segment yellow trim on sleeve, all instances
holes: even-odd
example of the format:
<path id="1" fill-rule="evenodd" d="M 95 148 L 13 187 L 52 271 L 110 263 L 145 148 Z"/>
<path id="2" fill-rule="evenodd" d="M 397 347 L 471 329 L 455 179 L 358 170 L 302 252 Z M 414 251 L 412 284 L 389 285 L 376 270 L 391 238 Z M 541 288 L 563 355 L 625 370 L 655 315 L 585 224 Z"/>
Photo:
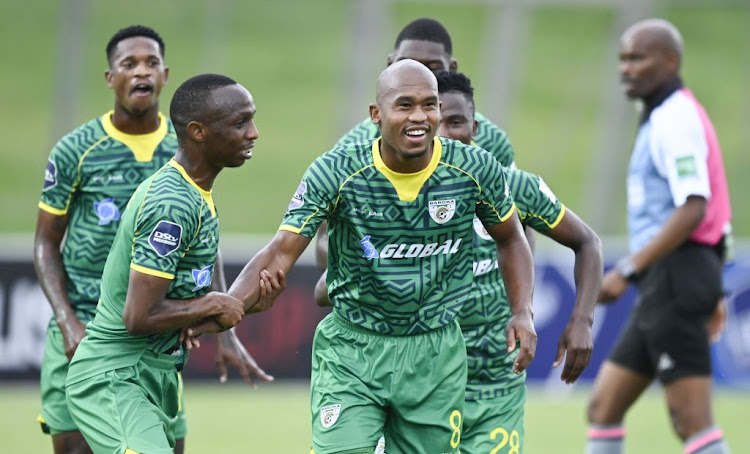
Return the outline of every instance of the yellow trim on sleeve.
<path id="1" fill-rule="evenodd" d="M 511 217 L 511 215 L 515 213 L 516 211 L 516 207 L 515 203 L 513 203 L 510 210 L 509 211 L 504 217 L 499 215 L 499 212 L 498 215 L 500 219 L 502 223 L 503 222 L 504 222 Z M 494 211 L 494 206 L 493 209 Z"/>
<path id="2" fill-rule="evenodd" d="M 141 273 L 162 278 L 170 280 L 173 280 L 175 276 L 172 274 L 165 272 L 148 268 L 137 264 L 131 263 L 130 266 L 131 269 Z"/>
<path id="3" fill-rule="evenodd" d="M 46 421 L 42 414 L 39 414 L 36 419 L 36 421 L 42 424 L 46 424 Z"/>
<path id="4" fill-rule="evenodd" d="M 38 205 L 39 208 L 45 211 L 54 215 L 61 216 L 63 216 L 67 214 L 68 206 L 67 206 L 63 209 L 59 209 L 51 206 L 41 201 L 40 201 Z"/>
<path id="5" fill-rule="evenodd" d="M 138 452 L 128 448 L 127 447 L 124 453 L 125 454 L 140 454 Z"/>
<path id="6" fill-rule="evenodd" d="M 207 191 L 202 188 L 191 178 L 183 167 L 172 158 L 167 164 L 177 169 L 186 181 L 197 189 L 201 195 L 208 205 L 212 215 L 212 217 L 216 218 L 216 211 L 212 197 L 212 191 Z"/>
<path id="7" fill-rule="evenodd" d="M 282 225 L 277 229 L 280 231 L 288 231 L 299 235 L 302 229 L 288 225 Z"/>
<path id="8" fill-rule="evenodd" d="M 442 153 L 442 144 L 436 136 L 433 142 L 433 151 L 431 159 L 426 168 L 414 173 L 399 173 L 394 171 L 387 167 L 381 157 L 379 145 L 382 138 L 375 141 L 372 146 L 372 153 L 374 165 L 391 183 L 394 187 L 401 201 L 414 201 L 425 182 L 429 179 L 439 164 Z"/>
<path id="9" fill-rule="evenodd" d="M 167 125 L 167 121 L 161 113 L 158 114 L 159 122 L 158 128 L 153 132 L 145 134 L 127 134 L 117 129 L 112 122 L 111 117 L 114 111 L 110 110 L 101 117 L 101 123 L 103 128 L 107 135 L 124 144 L 131 150 L 137 162 L 150 162 L 157 147 L 166 136 L 168 131 Z"/>
<path id="10" fill-rule="evenodd" d="M 550 228 L 550 229 L 554 229 L 560 223 L 564 216 L 566 211 L 566 206 L 561 204 L 561 210 L 557 218 L 552 224 L 548 224 Z"/>

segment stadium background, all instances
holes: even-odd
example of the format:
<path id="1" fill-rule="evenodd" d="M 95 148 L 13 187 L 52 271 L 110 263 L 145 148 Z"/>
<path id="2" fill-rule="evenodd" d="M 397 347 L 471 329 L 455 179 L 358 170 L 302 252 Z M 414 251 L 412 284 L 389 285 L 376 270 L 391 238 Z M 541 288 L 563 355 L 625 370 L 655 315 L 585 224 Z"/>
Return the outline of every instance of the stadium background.
<path id="1" fill-rule="evenodd" d="M 126 2 L 33 0 L 0 3 L 0 46 L 4 60 L 0 74 L 2 164 L 0 168 L 0 281 L 0 438 L 3 452 L 47 452 L 50 444 L 33 423 L 38 407 L 36 383 L 39 349 L 48 312 L 30 268 L 31 244 L 42 173 L 50 146 L 64 133 L 112 106 L 112 94 L 104 83 L 104 46 L 114 30 L 133 23 L 149 24 L 164 36 L 171 81 L 162 93 L 162 111 L 167 112 L 172 92 L 183 80 L 202 71 L 228 74 L 248 87 L 256 99 L 260 137 L 250 164 L 223 173 L 214 192 L 222 217 L 222 250 L 235 265 L 243 264 L 274 231 L 305 167 L 351 126 L 366 116 L 375 81 L 399 29 L 413 18 L 428 16 L 441 20 L 451 33 L 460 69 L 474 80 L 478 108 L 510 133 L 519 166 L 542 175 L 558 196 L 603 235 L 606 256 L 612 259 L 622 251 L 624 228 L 624 173 L 637 117 L 618 89 L 616 38 L 632 20 L 653 15 L 665 16 L 679 27 L 686 41 L 683 76 L 710 113 L 722 143 L 733 202 L 738 262 L 727 276 L 735 291 L 728 334 L 715 350 L 718 381 L 716 415 L 736 453 L 750 443 L 750 434 L 743 429 L 750 415 L 750 306 L 748 302 L 750 211 L 743 200 L 748 191 L 750 112 L 746 87 L 750 76 L 750 2 L 741 0 L 618 1 L 612 0 L 514 0 L 392 1 L 367 0 L 265 1 L 130 0 Z M 191 452 L 303 452 L 309 445 L 307 382 L 283 377 L 305 376 L 309 368 L 310 334 L 322 311 L 311 306 L 309 292 L 316 275 L 308 254 L 292 276 L 295 281 L 273 312 L 243 323 L 241 333 L 260 363 L 280 380 L 254 393 L 241 385 L 211 386 L 198 378 L 211 375 L 210 340 L 188 366 L 186 383 L 191 434 L 187 445 Z M 537 322 L 549 321 L 540 332 L 540 354 L 530 374 L 535 379 L 527 411 L 527 454 L 580 452 L 584 434 L 585 384 L 563 387 L 548 366 L 571 293 L 570 255 L 539 240 Z M 678 452 L 659 393 L 655 389 L 630 417 L 628 448 L 636 453 Z M 592 378 L 629 306 L 625 304 L 598 311 L 595 362 L 585 375 Z"/>

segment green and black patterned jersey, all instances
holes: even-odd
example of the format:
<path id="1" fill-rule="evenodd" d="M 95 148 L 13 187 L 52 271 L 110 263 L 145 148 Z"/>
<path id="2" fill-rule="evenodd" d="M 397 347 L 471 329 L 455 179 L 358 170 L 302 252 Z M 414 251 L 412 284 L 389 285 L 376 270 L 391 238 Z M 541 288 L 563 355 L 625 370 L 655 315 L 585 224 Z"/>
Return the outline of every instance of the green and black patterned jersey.
<path id="1" fill-rule="evenodd" d="M 505 329 L 511 316 L 510 306 L 497 262 L 497 250 L 494 242 L 479 220 L 474 218 L 474 286 L 471 297 L 458 315 L 467 346 L 469 372 L 466 398 L 470 400 L 494 398 L 524 382 L 526 373 L 517 375 L 512 372 L 512 364 L 518 352 L 507 354 Z M 508 182 L 522 223 L 541 233 L 555 228 L 564 216 L 565 208 L 550 189 L 540 177 L 518 169 L 507 170 Z"/>
<path id="2" fill-rule="evenodd" d="M 39 208 L 53 214 L 69 216 L 69 223 L 62 251 L 62 260 L 68 277 L 67 290 L 71 304 L 80 317 L 92 310 L 100 296 L 101 277 L 110 247 L 117 231 L 122 211 L 136 187 L 173 157 L 178 146 L 172 123 L 160 114 L 160 126 L 154 133 L 140 135 L 129 135 L 118 130 L 111 123 L 111 111 L 98 118 L 89 121 L 61 139 L 52 150 L 47 165 Z"/>
<path id="3" fill-rule="evenodd" d="M 339 315 L 355 325 L 384 334 L 411 335 L 441 327 L 454 319 L 472 291 L 473 219 L 475 215 L 488 225 L 495 225 L 506 220 L 514 211 L 503 168 L 490 154 L 478 148 L 447 139 L 435 138 L 431 162 L 425 169 L 413 174 L 399 174 L 387 168 L 381 159 L 378 140 L 340 146 L 316 159 L 306 172 L 289 206 L 280 229 L 294 232 L 306 237 L 313 237 L 321 221 L 328 219 L 328 289 L 332 304 Z"/>
<path id="4" fill-rule="evenodd" d="M 123 313 L 131 270 L 171 280 L 166 299 L 188 299 L 205 295 L 209 290 L 218 249 L 219 233 L 219 222 L 210 192 L 202 190 L 176 161 L 171 160 L 156 173 L 138 186 L 125 210 L 102 276 L 102 295 L 93 321 L 87 325 L 86 336 L 79 346 L 68 374 L 68 383 L 73 383 L 106 371 L 134 365 L 146 349 L 158 354 L 172 354 L 176 365 L 182 365 L 186 359 L 185 351 L 178 343 L 178 331 L 142 336 L 133 336 L 127 332 L 123 319 Z"/>
<path id="5" fill-rule="evenodd" d="M 473 145 L 484 149 L 491 153 L 503 166 L 511 168 L 515 167 L 514 150 L 505 131 L 501 129 L 481 114 L 477 112 L 474 117 L 478 123 L 477 133 L 473 138 Z M 380 138 L 380 131 L 378 126 L 372 123 L 369 117 L 357 125 L 342 137 L 337 144 L 337 147 L 351 143 L 359 143 L 372 139 Z"/>

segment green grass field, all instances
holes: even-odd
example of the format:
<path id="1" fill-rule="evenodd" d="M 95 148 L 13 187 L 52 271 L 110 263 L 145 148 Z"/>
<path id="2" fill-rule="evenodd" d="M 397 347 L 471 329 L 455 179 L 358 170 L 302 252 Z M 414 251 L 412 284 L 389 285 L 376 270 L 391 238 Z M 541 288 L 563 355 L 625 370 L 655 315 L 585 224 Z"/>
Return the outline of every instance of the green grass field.
<path id="1" fill-rule="evenodd" d="M 187 382 L 186 387 L 186 403 L 189 426 L 187 453 L 215 453 L 219 454 L 252 453 L 284 454 L 309 452 L 310 435 L 307 388 L 307 383 L 282 382 L 264 386 L 255 392 L 240 383 L 222 386 Z M 584 414 L 586 395 L 577 391 L 570 396 L 550 395 L 539 389 L 531 389 L 526 408 L 526 454 L 581 454 L 585 435 Z M 42 435 L 35 420 L 38 410 L 38 389 L 30 385 L 4 385 L 0 390 L 0 438 L 3 452 L 22 454 L 51 452 L 49 437 Z M 660 391 L 653 389 L 636 405 L 627 420 L 628 437 L 626 447 L 628 453 L 657 454 L 681 452 L 681 447 L 672 434 Z M 721 426 L 734 453 L 742 453 L 744 448 L 750 445 L 750 434 L 747 430 L 750 404 L 750 393 L 719 391 L 716 395 L 714 408 L 717 421 Z"/>
<path id="2" fill-rule="evenodd" d="M 347 121 L 341 111 L 350 106 L 344 73 L 353 63 L 349 47 L 359 30 L 352 20 L 357 2 L 342 0 L 263 2 L 180 0 L 109 2 L 78 1 L 82 40 L 80 63 L 57 42 L 65 29 L 63 18 L 72 14 L 67 3 L 39 0 L 33 9 L 23 2 L 3 2 L 0 11 L 5 20 L 0 28 L 0 41 L 7 63 L 0 74 L 0 94 L 5 108 L 0 111 L 2 162 L 0 169 L 0 206 L 14 215 L 0 217 L 0 232 L 33 232 L 44 164 L 50 148 L 59 135 L 112 107 L 112 95 L 104 83 L 104 45 L 114 31 L 132 23 L 144 23 L 157 28 L 166 39 L 170 81 L 162 95 L 162 110 L 167 111 L 172 92 L 186 78 L 200 72 L 225 72 L 248 86 L 256 98 L 260 135 L 253 160 L 242 169 L 228 170 L 218 180 L 215 198 L 222 211 L 222 231 L 235 233 L 273 233 L 302 173 L 314 157 L 327 150 L 346 129 L 366 116 L 367 105 L 355 106 L 360 115 Z M 605 82 L 617 80 L 617 66 L 611 55 L 615 9 L 608 7 L 554 7 L 537 7 L 529 17 L 528 32 L 517 69 L 518 81 L 504 126 L 515 146 L 520 167 L 542 174 L 561 199 L 585 219 L 592 217 L 589 200 L 594 189 L 586 183 L 596 168 L 590 165 L 600 133 Z M 750 162 L 746 147 L 750 140 L 750 106 L 746 96 L 750 70 L 750 5 L 685 6 L 676 1 L 659 3 L 654 12 L 675 21 L 686 40 L 684 78 L 711 114 L 723 145 L 731 190 L 736 202 L 750 191 L 750 179 L 744 178 Z M 475 79 L 479 110 L 491 109 L 481 98 L 491 78 L 506 76 L 487 72 L 486 37 L 491 7 L 479 2 L 390 1 L 384 2 L 387 27 L 377 33 L 383 40 L 371 57 L 371 82 L 364 84 L 368 100 L 374 90 L 374 81 L 399 29 L 415 17 L 432 16 L 445 23 L 452 35 L 460 69 Z M 624 165 L 612 183 L 616 189 L 606 216 L 616 218 L 607 234 L 624 233 Z M 739 235 L 750 236 L 750 207 L 735 202 L 735 229 Z M 621 151 L 624 163 L 634 132 L 635 116 L 622 126 L 626 143 L 604 143 Z M 74 80 L 64 82 L 65 68 L 78 67 Z M 67 93 L 73 102 L 60 106 Z"/>

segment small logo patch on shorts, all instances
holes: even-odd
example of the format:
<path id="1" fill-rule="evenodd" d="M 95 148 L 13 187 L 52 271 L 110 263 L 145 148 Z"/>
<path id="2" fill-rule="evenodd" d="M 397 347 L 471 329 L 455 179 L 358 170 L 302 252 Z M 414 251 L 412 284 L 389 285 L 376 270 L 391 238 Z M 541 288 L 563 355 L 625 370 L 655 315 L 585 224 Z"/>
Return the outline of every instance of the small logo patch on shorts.
<path id="1" fill-rule="evenodd" d="M 336 404 L 332 405 L 321 407 L 320 412 L 320 419 L 322 427 L 326 429 L 331 427 L 337 421 L 341 411 L 341 404 Z"/>

